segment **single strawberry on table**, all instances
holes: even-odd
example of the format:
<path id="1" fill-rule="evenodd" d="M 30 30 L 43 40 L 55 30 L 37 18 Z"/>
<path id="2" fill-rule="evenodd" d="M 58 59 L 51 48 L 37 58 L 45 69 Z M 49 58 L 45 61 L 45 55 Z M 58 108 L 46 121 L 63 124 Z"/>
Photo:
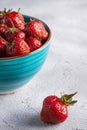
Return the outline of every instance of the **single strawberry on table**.
<path id="1" fill-rule="evenodd" d="M 32 20 L 28 23 L 25 25 L 24 33 L 25 32 L 27 37 L 32 36 L 37 38 L 38 40 L 43 41 L 41 40 L 46 40 L 47 36 L 48 38 L 48 33 L 45 28 L 42 22 L 38 20 L 34 19 L 35 20 Z"/>
<path id="2" fill-rule="evenodd" d="M 51 95 L 47 97 L 44 99 L 42 109 L 40 115 L 41 120 L 46 123 L 55 123 L 53 124 L 59 123 L 65 121 L 68 116 L 68 106 L 71 105 L 72 105 L 77 102 L 76 100 L 72 100 L 72 97 L 78 92 L 76 92 L 72 94 L 67 95 L 69 94 L 65 94 L 60 97 L 62 98 L 59 98 L 59 97 L 55 95 Z"/>
<path id="3" fill-rule="evenodd" d="M 16 38 L 13 42 L 8 44 L 6 51 L 6 55 L 9 56 L 18 56 L 25 55 L 30 53 L 30 48 L 26 42 L 22 39 L 20 38 Z"/>
<path id="4" fill-rule="evenodd" d="M 26 38 L 26 41 L 27 43 L 30 47 L 31 52 L 41 47 L 42 45 L 42 44 L 39 40 L 34 37 L 30 36 L 29 38 Z"/>

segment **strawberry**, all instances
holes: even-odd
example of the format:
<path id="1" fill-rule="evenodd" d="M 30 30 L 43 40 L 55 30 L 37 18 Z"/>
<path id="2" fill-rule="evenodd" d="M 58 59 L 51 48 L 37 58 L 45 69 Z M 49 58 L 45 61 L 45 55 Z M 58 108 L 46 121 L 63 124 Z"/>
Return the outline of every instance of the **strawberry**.
<path id="1" fill-rule="evenodd" d="M 21 14 L 15 11 L 11 11 L 13 12 L 7 14 L 6 19 L 9 19 L 7 21 L 7 25 L 11 27 L 13 27 L 14 24 L 14 27 L 19 28 L 17 29 L 23 30 L 24 28 L 24 22 L 23 18 Z"/>
<path id="2" fill-rule="evenodd" d="M 9 27 L 13 27 L 17 28 L 21 30 L 23 30 L 25 26 L 24 25 L 24 18 L 20 12 L 19 13 L 19 9 L 17 13 L 17 11 L 8 10 L 7 12 L 5 8 L 3 12 L 2 10 L 0 13 L 0 23 L 5 24 Z"/>
<path id="3" fill-rule="evenodd" d="M 45 40 L 47 38 L 48 34 L 48 33 L 45 28 L 42 22 L 38 20 L 36 20 L 36 19 L 31 21 L 25 25 L 25 29 L 24 30 L 26 34 L 26 36 L 29 36 L 27 37 L 31 36 L 35 37 L 41 41 L 41 40 Z"/>
<path id="4" fill-rule="evenodd" d="M 6 15 L 5 21 L 6 19 L 6 24 L 11 27 L 13 27 L 13 26 L 21 30 L 25 29 L 24 28 L 24 19 L 22 15 L 18 12 L 14 11 L 11 12 Z"/>
<path id="5" fill-rule="evenodd" d="M 7 28 L 7 29 L 4 36 L 5 38 L 8 42 L 12 42 L 15 38 L 18 38 L 25 39 L 25 33 L 22 31 L 16 28 Z"/>
<path id="6" fill-rule="evenodd" d="M 8 28 L 7 25 L 1 24 L 0 27 L 0 35 L 3 36 L 4 36 L 5 33 L 7 28 Z"/>
<path id="7" fill-rule="evenodd" d="M 75 92 L 75 93 L 67 95 L 67 94 L 62 95 L 62 96 L 60 99 L 59 97 L 55 95 L 51 95 L 45 98 L 43 102 L 43 106 L 40 114 L 41 120 L 46 123 L 59 123 L 65 121 L 68 116 L 68 107 L 66 106 L 72 105 L 77 102 L 76 100 L 72 101 L 72 97 L 78 92 Z"/>
<path id="8" fill-rule="evenodd" d="M 12 10 L 9 9 L 7 12 L 6 8 L 2 11 L 0 11 L 0 24 L 5 24 L 6 25 L 8 20 L 7 15 L 7 14 L 11 12 Z"/>
<path id="9" fill-rule="evenodd" d="M 7 46 L 6 53 L 7 56 L 18 56 L 25 55 L 29 53 L 30 53 L 30 49 L 28 45 L 24 40 L 20 38 L 16 38 L 14 41 Z"/>
<path id="10" fill-rule="evenodd" d="M 30 47 L 30 50 L 33 51 L 41 47 L 42 45 L 42 44 L 39 40 L 34 37 L 28 37 L 30 38 L 26 38 L 26 41 Z"/>
<path id="11" fill-rule="evenodd" d="M 31 20 L 27 23 L 25 24 L 24 18 L 20 12 L 18 11 L 20 10 L 16 11 L 11 10 L 13 9 L 6 10 L 6 8 L 2 11 L 0 11 L 0 39 L 2 40 L 0 44 L 0 56 L 2 56 L 2 52 L 6 54 L 5 56 L 14 56 L 25 55 L 39 48 L 43 45 L 46 40 L 48 36 L 48 32 L 45 27 L 43 22 L 42 22 L 39 20 L 35 19 Z"/>
<path id="12" fill-rule="evenodd" d="M 5 52 L 7 45 L 7 41 L 5 40 L 0 36 L 0 57 L 4 57 L 2 56 L 6 53 Z"/>

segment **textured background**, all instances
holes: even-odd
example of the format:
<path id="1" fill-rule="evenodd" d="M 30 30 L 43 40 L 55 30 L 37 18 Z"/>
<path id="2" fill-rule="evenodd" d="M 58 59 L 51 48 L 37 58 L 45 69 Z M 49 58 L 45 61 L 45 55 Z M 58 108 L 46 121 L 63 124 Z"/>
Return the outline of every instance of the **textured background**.
<path id="1" fill-rule="evenodd" d="M 39 73 L 29 82 L 23 90 L 11 95 L 0 96 L 0 130 L 48 130 L 46 129 L 53 130 L 87 130 L 87 0 L 30 0 L 13 0 L 15 1 L 9 0 L 0 0 L 0 11 L 4 8 L 12 8 L 16 11 L 20 6 L 22 14 L 25 14 L 36 17 L 46 22 L 50 27 L 52 31 L 51 46 L 49 52 L 48 57 L 43 67 Z M 78 103 L 74 106 L 69 108 L 69 116 L 67 120 L 63 123 L 55 125 L 47 124 L 45 124 L 40 120 L 39 115 L 41 108 L 43 99 L 48 95 L 53 94 L 57 94 L 55 95 L 61 94 L 59 93 L 64 91 L 65 93 L 69 93 L 73 92 L 78 91 L 78 93 L 75 97 L 78 101 Z"/>

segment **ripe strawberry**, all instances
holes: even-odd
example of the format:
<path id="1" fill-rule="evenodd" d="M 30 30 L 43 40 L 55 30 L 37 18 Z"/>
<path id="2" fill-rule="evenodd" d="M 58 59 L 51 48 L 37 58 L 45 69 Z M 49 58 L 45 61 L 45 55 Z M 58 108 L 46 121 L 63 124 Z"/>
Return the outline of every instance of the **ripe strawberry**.
<path id="1" fill-rule="evenodd" d="M 17 11 L 8 10 L 7 12 L 5 8 L 3 12 L 2 10 L 0 13 L 0 23 L 5 24 L 9 27 L 14 27 L 19 29 L 22 30 L 25 28 L 24 23 L 24 18 L 20 12 L 19 13 L 19 9 L 17 13 Z"/>
<path id="2" fill-rule="evenodd" d="M 9 9 L 7 12 L 6 8 L 2 11 L 0 11 L 0 24 L 5 24 L 6 25 L 7 20 L 8 22 L 7 14 L 11 12 L 12 10 Z"/>
<path id="3" fill-rule="evenodd" d="M 6 18 L 6 22 L 8 26 L 13 27 L 13 26 L 21 30 L 25 29 L 24 28 L 24 19 L 22 15 L 18 12 L 14 11 L 11 12 L 7 14 L 5 20 Z"/>
<path id="4" fill-rule="evenodd" d="M 41 41 L 41 40 L 45 40 L 47 38 L 48 34 L 48 33 L 45 28 L 42 22 L 38 20 L 33 20 L 31 21 L 25 25 L 25 29 L 24 30 L 26 34 L 26 36 L 29 36 L 27 37 L 31 36 L 35 37 Z"/>
<path id="5" fill-rule="evenodd" d="M 42 45 L 42 44 L 39 40 L 34 37 L 28 37 L 30 38 L 26 38 L 26 41 L 30 47 L 30 50 L 33 51 L 41 47 Z"/>
<path id="6" fill-rule="evenodd" d="M 4 57 L 2 56 L 6 53 L 5 52 L 7 45 L 7 41 L 5 40 L 0 36 L 0 57 Z"/>
<path id="7" fill-rule="evenodd" d="M 5 33 L 7 28 L 8 28 L 7 25 L 1 24 L 0 27 L 0 35 L 3 36 L 4 36 Z"/>
<path id="8" fill-rule="evenodd" d="M 69 95 L 65 94 L 60 98 L 55 95 L 51 95 L 45 98 L 43 102 L 43 106 L 40 114 L 41 120 L 46 123 L 59 123 L 65 121 L 68 116 L 68 110 L 67 106 L 72 105 L 77 102 L 76 100 L 72 101 L 72 98 L 77 92 L 74 93 Z"/>
<path id="9" fill-rule="evenodd" d="M 25 39 L 25 33 L 22 31 L 16 28 L 7 28 L 7 29 L 4 36 L 5 38 L 8 42 L 12 42 L 15 38 L 18 38 Z"/>
<path id="10" fill-rule="evenodd" d="M 16 38 L 14 41 L 7 46 L 6 53 L 7 56 L 18 56 L 25 55 L 29 53 L 30 53 L 30 49 L 28 45 L 24 40 L 20 38 Z"/>

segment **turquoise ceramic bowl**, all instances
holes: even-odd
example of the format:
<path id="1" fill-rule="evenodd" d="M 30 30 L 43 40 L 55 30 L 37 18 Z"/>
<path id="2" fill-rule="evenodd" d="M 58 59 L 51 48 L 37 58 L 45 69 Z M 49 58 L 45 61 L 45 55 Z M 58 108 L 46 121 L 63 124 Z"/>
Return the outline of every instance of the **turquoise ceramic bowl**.
<path id="1" fill-rule="evenodd" d="M 50 44 L 51 32 L 47 24 L 46 24 L 42 21 L 43 22 L 45 27 L 49 34 L 47 41 L 46 41 L 42 47 L 31 53 L 25 56 L 18 57 L 4 58 L 0 58 L 0 93 L 4 93 L 9 91 L 11 92 L 21 87 L 31 80 L 35 75 L 41 68 L 46 59 L 48 52 Z M 27 22 L 31 19 L 36 19 L 34 18 L 29 16 L 25 16 L 24 14 L 25 21 L 27 21 Z"/>

